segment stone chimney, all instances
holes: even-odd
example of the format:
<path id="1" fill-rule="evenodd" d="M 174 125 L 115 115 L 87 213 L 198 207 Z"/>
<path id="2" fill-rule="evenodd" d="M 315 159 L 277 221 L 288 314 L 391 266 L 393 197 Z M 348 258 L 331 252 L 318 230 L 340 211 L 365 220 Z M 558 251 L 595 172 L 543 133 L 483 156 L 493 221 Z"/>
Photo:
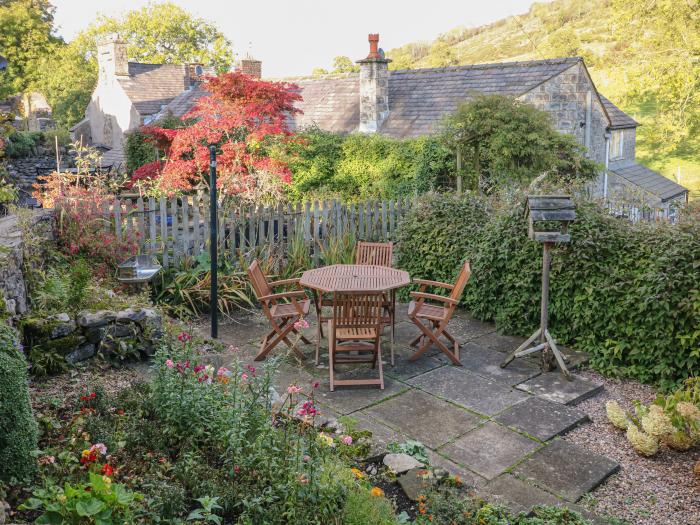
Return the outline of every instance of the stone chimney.
<path id="1" fill-rule="evenodd" d="M 186 87 L 189 88 L 201 83 L 204 79 L 205 71 L 202 63 L 190 63 L 186 65 Z"/>
<path id="2" fill-rule="evenodd" d="M 117 77 L 129 77 L 127 50 L 126 42 L 121 39 L 119 35 L 111 34 L 97 41 L 97 54 L 99 73 L 99 80 L 105 82 L 110 79 Z"/>
<path id="3" fill-rule="evenodd" d="M 378 46 L 379 34 L 369 34 L 370 50 L 368 56 L 364 59 L 357 61 L 360 67 L 360 120 L 359 131 L 365 133 L 376 133 L 389 115 L 389 90 L 388 82 L 389 76 L 388 65 L 392 60 L 384 58 L 384 53 Z"/>
<path id="4" fill-rule="evenodd" d="M 253 58 L 248 52 L 245 57 L 241 60 L 240 65 L 240 71 L 252 77 L 260 79 L 262 75 L 261 74 L 261 68 L 262 62 Z"/>

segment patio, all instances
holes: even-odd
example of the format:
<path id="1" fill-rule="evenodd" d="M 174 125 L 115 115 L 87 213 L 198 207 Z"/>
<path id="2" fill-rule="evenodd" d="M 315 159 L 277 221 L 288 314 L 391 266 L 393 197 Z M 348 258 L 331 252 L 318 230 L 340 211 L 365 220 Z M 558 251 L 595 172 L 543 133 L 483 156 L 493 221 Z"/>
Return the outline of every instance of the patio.
<path id="1" fill-rule="evenodd" d="M 331 419 L 347 416 L 361 429 L 372 431 L 371 457 L 386 453 L 386 444 L 414 439 L 425 444 L 432 465 L 444 468 L 458 476 L 484 498 L 505 503 L 515 511 L 528 511 L 536 504 L 562 505 L 582 511 L 576 503 L 587 492 L 591 491 L 620 468 L 616 462 L 559 438 L 564 433 L 589 421 L 589 416 L 574 405 L 600 393 L 603 386 L 577 376 L 569 383 L 558 371 L 541 375 L 536 358 L 518 359 L 503 370 L 498 366 L 506 354 L 525 339 L 497 334 L 494 325 L 475 320 L 462 310 L 457 311 L 450 325 L 451 331 L 460 344 L 463 367 L 452 366 L 447 356 L 433 348 L 413 363 L 408 360 L 414 351 L 408 344 L 417 334 L 417 328 L 406 319 L 406 304 L 397 306 L 395 366 L 390 366 L 386 330 L 383 345 L 385 390 L 374 387 L 339 387 L 332 393 L 328 385 L 327 340 L 322 341 L 321 366 L 314 365 L 315 340 L 310 346 L 299 343 L 307 359 L 300 364 L 290 355 L 281 363 L 275 382 L 276 391 L 284 392 L 289 384 L 307 385 L 316 380 L 321 382 L 317 395 L 322 417 Z M 269 328 L 261 313 L 242 313 L 220 326 L 219 336 L 222 343 L 239 347 L 239 356 L 251 361 L 258 351 L 260 339 Z M 585 362 L 588 357 L 564 348 L 572 370 Z M 352 377 L 364 371 L 355 366 L 350 369 L 340 367 L 338 377 Z M 210 355 L 213 364 L 226 365 L 227 354 Z M 315 317 L 312 313 L 306 335 L 311 338 L 315 331 Z M 281 345 L 269 355 L 283 355 L 287 350 Z M 208 334 L 207 324 L 201 323 L 200 332 Z"/>

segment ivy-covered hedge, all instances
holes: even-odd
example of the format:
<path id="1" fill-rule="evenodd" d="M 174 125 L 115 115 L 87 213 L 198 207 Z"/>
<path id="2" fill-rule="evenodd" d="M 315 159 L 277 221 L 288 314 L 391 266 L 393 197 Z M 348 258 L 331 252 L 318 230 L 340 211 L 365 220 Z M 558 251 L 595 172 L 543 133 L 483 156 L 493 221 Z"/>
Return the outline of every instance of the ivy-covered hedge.
<path id="1" fill-rule="evenodd" d="M 558 341 L 590 353 L 593 367 L 608 375 L 627 376 L 669 387 L 688 376 L 700 374 L 700 225 L 697 220 L 689 220 L 678 225 L 634 224 L 612 217 L 593 203 L 579 202 L 577 206 L 578 219 L 571 227 L 572 243 L 554 248 L 551 275 L 550 308 L 550 329 Z M 538 326 L 541 282 L 541 244 L 528 240 L 523 198 L 489 214 L 482 227 L 476 222 L 441 213 L 444 203 L 438 201 L 434 215 L 421 205 L 410 212 L 399 233 L 398 262 L 416 276 L 449 281 L 465 258 L 471 259 L 472 276 L 462 301 L 477 318 L 495 321 L 500 331 L 527 336 Z M 461 227 L 462 232 L 450 242 L 439 233 Z M 417 247 L 422 243 L 427 246 L 420 252 Z"/>
<path id="2" fill-rule="evenodd" d="M 433 137 L 399 140 L 379 135 L 350 134 L 344 135 L 322 131 L 318 129 L 311 129 L 300 133 L 290 165 L 293 175 L 293 183 L 288 193 L 291 199 L 337 197 L 349 200 L 373 198 L 390 198 L 424 192 L 439 185 L 454 168 L 454 156 Z"/>
<path id="3" fill-rule="evenodd" d="M 25 479 L 34 473 L 37 463 L 31 453 L 37 449 L 37 428 L 33 415 L 29 399 L 27 369 L 27 363 L 20 350 L 16 332 L 4 322 L 0 321 L 0 481 L 7 482 Z"/>
<path id="4" fill-rule="evenodd" d="M 152 143 L 146 140 L 147 136 L 137 129 L 126 134 L 125 149 L 126 168 L 128 173 L 132 173 L 136 169 L 146 164 L 154 161 L 158 159 L 158 152 Z"/>

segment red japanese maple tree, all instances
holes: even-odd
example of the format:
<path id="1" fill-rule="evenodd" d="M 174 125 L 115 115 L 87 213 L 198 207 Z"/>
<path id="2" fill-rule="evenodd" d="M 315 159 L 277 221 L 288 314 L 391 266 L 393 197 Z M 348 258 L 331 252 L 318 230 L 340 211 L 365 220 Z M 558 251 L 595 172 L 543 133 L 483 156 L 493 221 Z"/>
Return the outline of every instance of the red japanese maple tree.
<path id="1" fill-rule="evenodd" d="M 291 140 L 288 118 L 299 111 L 293 103 L 301 99 L 294 84 L 259 80 L 239 72 L 231 72 L 207 79 L 203 87 L 211 94 L 199 99 L 196 106 L 181 119 L 193 123 L 175 130 L 145 125 L 141 130 L 165 155 L 164 160 L 147 164 L 134 171 L 132 181 L 154 180 L 160 190 L 170 193 L 190 190 L 201 181 L 208 182 L 209 145 L 217 146 L 217 160 L 218 186 L 224 194 L 231 195 L 254 191 L 265 180 L 268 184 L 271 178 L 278 183 L 291 183 L 291 172 L 279 147 Z"/>

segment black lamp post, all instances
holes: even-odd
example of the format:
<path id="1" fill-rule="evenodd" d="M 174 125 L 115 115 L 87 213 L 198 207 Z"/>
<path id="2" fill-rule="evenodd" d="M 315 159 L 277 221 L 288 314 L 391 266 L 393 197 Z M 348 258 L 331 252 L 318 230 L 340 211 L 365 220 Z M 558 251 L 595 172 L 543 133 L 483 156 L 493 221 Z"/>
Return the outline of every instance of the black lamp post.
<path id="1" fill-rule="evenodd" d="M 210 186 L 210 256 L 211 264 L 210 271 L 211 275 L 210 298 L 211 326 L 211 337 L 215 339 L 218 338 L 218 304 L 217 300 L 218 278 L 218 259 L 217 240 L 218 236 L 217 227 L 218 223 L 217 218 L 218 208 L 216 182 L 216 146 L 210 145 L 210 176 L 209 180 Z"/>

